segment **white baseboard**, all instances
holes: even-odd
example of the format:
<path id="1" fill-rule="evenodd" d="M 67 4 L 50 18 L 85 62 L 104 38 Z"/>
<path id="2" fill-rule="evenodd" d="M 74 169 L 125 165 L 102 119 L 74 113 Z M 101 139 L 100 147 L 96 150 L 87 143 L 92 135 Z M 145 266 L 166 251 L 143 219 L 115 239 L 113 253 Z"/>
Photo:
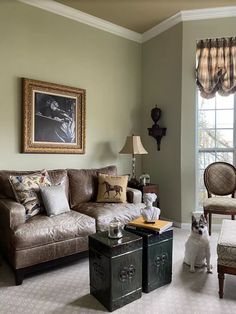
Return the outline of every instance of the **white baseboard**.
<path id="1" fill-rule="evenodd" d="M 184 230 L 191 230 L 191 224 L 189 223 L 179 223 L 180 225 L 179 229 L 180 228 Z"/>
<path id="2" fill-rule="evenodd" d="M 173 223 L 173 227 L 180 228 L 181 228 L 181 225 L 183 225 L 179 222 L 171 220 L 168 218 L 161 216 L 160 215 L 160 219 L 168 221 L 172 221 Z"/>
<path id="3" fill-rule="evenodd" d="M 230 216 L 228 215 L 219 215 L 215 216 L 214 214 L 214 219 L 215 223 L 212 224 L 212 230 L 214 231 L 218 231 L 221 229 L 222 219 L 230 219 Z M 171 220 L 162 216 L 160 218 L 167 221 L 173 221 L 173 227 L 180 228 L 184 230 L 191 230 L 191 223 L 183 223 L 176 221 Z M 192 213 L 198 218 L 200 218 L 201 214 L 204 214 L 200 211 L 196 211 Z"/>
<path id="4" fill-rule="evenodd" d="M 179 222 L 174 221 L 173 224 L 173 226 L 177 228 L 181 228 L 182 226 L 183 225 Z"/>

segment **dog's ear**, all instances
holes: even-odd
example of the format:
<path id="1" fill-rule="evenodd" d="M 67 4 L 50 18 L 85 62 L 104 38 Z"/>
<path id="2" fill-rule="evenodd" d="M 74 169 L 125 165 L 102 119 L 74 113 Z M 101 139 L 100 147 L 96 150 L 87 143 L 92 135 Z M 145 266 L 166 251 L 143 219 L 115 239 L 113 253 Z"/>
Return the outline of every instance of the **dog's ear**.
<path id="1" fill-rule="evenodd" d="M 207 224 L 207 222 L 203 214 L 200 216 L 200 220 L 198 221 L 205 223 L 203 224 Z"/>
<path id="2" fill-rule="evenodd" d="M 194 215 L 192 215 L 192 223 L 197 221 L 196 220 L 196 219 Z"/>

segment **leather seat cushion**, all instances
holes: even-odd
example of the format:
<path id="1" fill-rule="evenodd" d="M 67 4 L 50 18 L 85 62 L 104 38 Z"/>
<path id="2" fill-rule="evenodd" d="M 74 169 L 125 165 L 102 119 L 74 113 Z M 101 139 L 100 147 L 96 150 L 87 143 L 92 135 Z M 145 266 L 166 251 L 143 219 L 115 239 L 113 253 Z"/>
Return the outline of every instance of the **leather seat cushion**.
<path id="1" fill-rule="evenodd" d="M 83 237 L 87 236 L 96 232 L 95 227 L 95 220 L 91 217 L 86 216 L 72 210 L 66 213 L 51 217 L 44 215 L 38 215 L 30 219 L 25 223 L 19 226 L 16 230 L 13 237 L 13 246 L 18 250 L 40 246 L 67 240 L 79 237 Z"/>
<path id="2" fill-rule="evenodd" d="M 137 204 L 123 203 L 99 203 L 90 202 L 86 203 L 83 203 L 73 208 L 75 211 L 82 213 L 91 217 L 95 218 L 96 222 L 96 231 L 103 231 L 108 230 L 109 222 L 115 217 L 122 223 L 125 225 L 130 221 L 140 216 L 141 214 L 140 210 L 146 206 L 142 203 Z"/>
<path id="3" fill-rule="evenodd" d="M 207 199 L 206 199 L 203 204 L 203 207 L 205 210 L 215 212 L 224 210 L 226 214 L 228 212 L 230 213 L 234 210 L 236 215 L 236 200 L 235 198 L 227 197 L 212 197 Z"/>

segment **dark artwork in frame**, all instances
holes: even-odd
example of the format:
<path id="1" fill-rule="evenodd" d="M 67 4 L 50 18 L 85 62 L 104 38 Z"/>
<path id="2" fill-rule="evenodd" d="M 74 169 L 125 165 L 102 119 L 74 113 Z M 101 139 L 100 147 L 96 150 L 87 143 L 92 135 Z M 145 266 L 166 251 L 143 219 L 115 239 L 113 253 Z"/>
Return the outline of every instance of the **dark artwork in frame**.
<path id="1" fill-rule="evenodd" d="M 81 154 L 85 153 L 85 100 L 86 90 L 57 84 L 23 78 L 23 153 L 74 153 Z"/>
<path id="2" fill-rule="evenodd" d="M 67 97 L 50 94 L 39 92 L 35 92 L 34 95 L 35 104 L 34 105 L 35 114 L 34 121 L 35 121 L 34 128 L 34 142 L 63 143 L 76 143 L 76 108 L 77 104 L 76 102 L 76 98 L 72 97 Z"/>

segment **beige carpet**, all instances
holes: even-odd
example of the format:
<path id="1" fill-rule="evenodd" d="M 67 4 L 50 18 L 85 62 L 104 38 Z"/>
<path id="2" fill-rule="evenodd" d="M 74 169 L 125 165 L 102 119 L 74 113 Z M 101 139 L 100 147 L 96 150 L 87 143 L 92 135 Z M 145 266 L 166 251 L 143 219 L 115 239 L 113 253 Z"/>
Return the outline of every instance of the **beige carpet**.
<path id="1" fill-rule="evenodd" d="M 232 276 L 226 275 L 225 286 L 225 295 L 223 300 L 218 299 L 218 282 L 216 270 L 216 245 L 218 233 L 214 232 L 211 239 L 213 274 L 208 274 L 201 270 L 194 274 L 188 272 L 188 268 L 182 264 L 184 251 L 184 244 L 189 233 L 190 232 L 186 230 L 174 229 L 174 236 L 173 278 L 172 283 L 156 290 L 148 294 L 143 293 L 142 298 L 129 304 L 122 308 L 115 311 L 114 313 L 121 313 L 134 314 L 143 313 L 148 314 L 183 313 L 187 314 L 212 313 L 218 313 L 231 314 L 236 313 L 236 276 Z M 16 314 L 21 313 L 66 313 L 91 313 L 96 314 L 108 312 L 95 298 L 89 295 L 88 259 L 84 259 L 79 262 L 26 278 L 22 286 L 14 286 L 14 279 L 11 271 L 4 261 L 0 267 L 0 312 L 5 314 L 12 313 Z"/>

